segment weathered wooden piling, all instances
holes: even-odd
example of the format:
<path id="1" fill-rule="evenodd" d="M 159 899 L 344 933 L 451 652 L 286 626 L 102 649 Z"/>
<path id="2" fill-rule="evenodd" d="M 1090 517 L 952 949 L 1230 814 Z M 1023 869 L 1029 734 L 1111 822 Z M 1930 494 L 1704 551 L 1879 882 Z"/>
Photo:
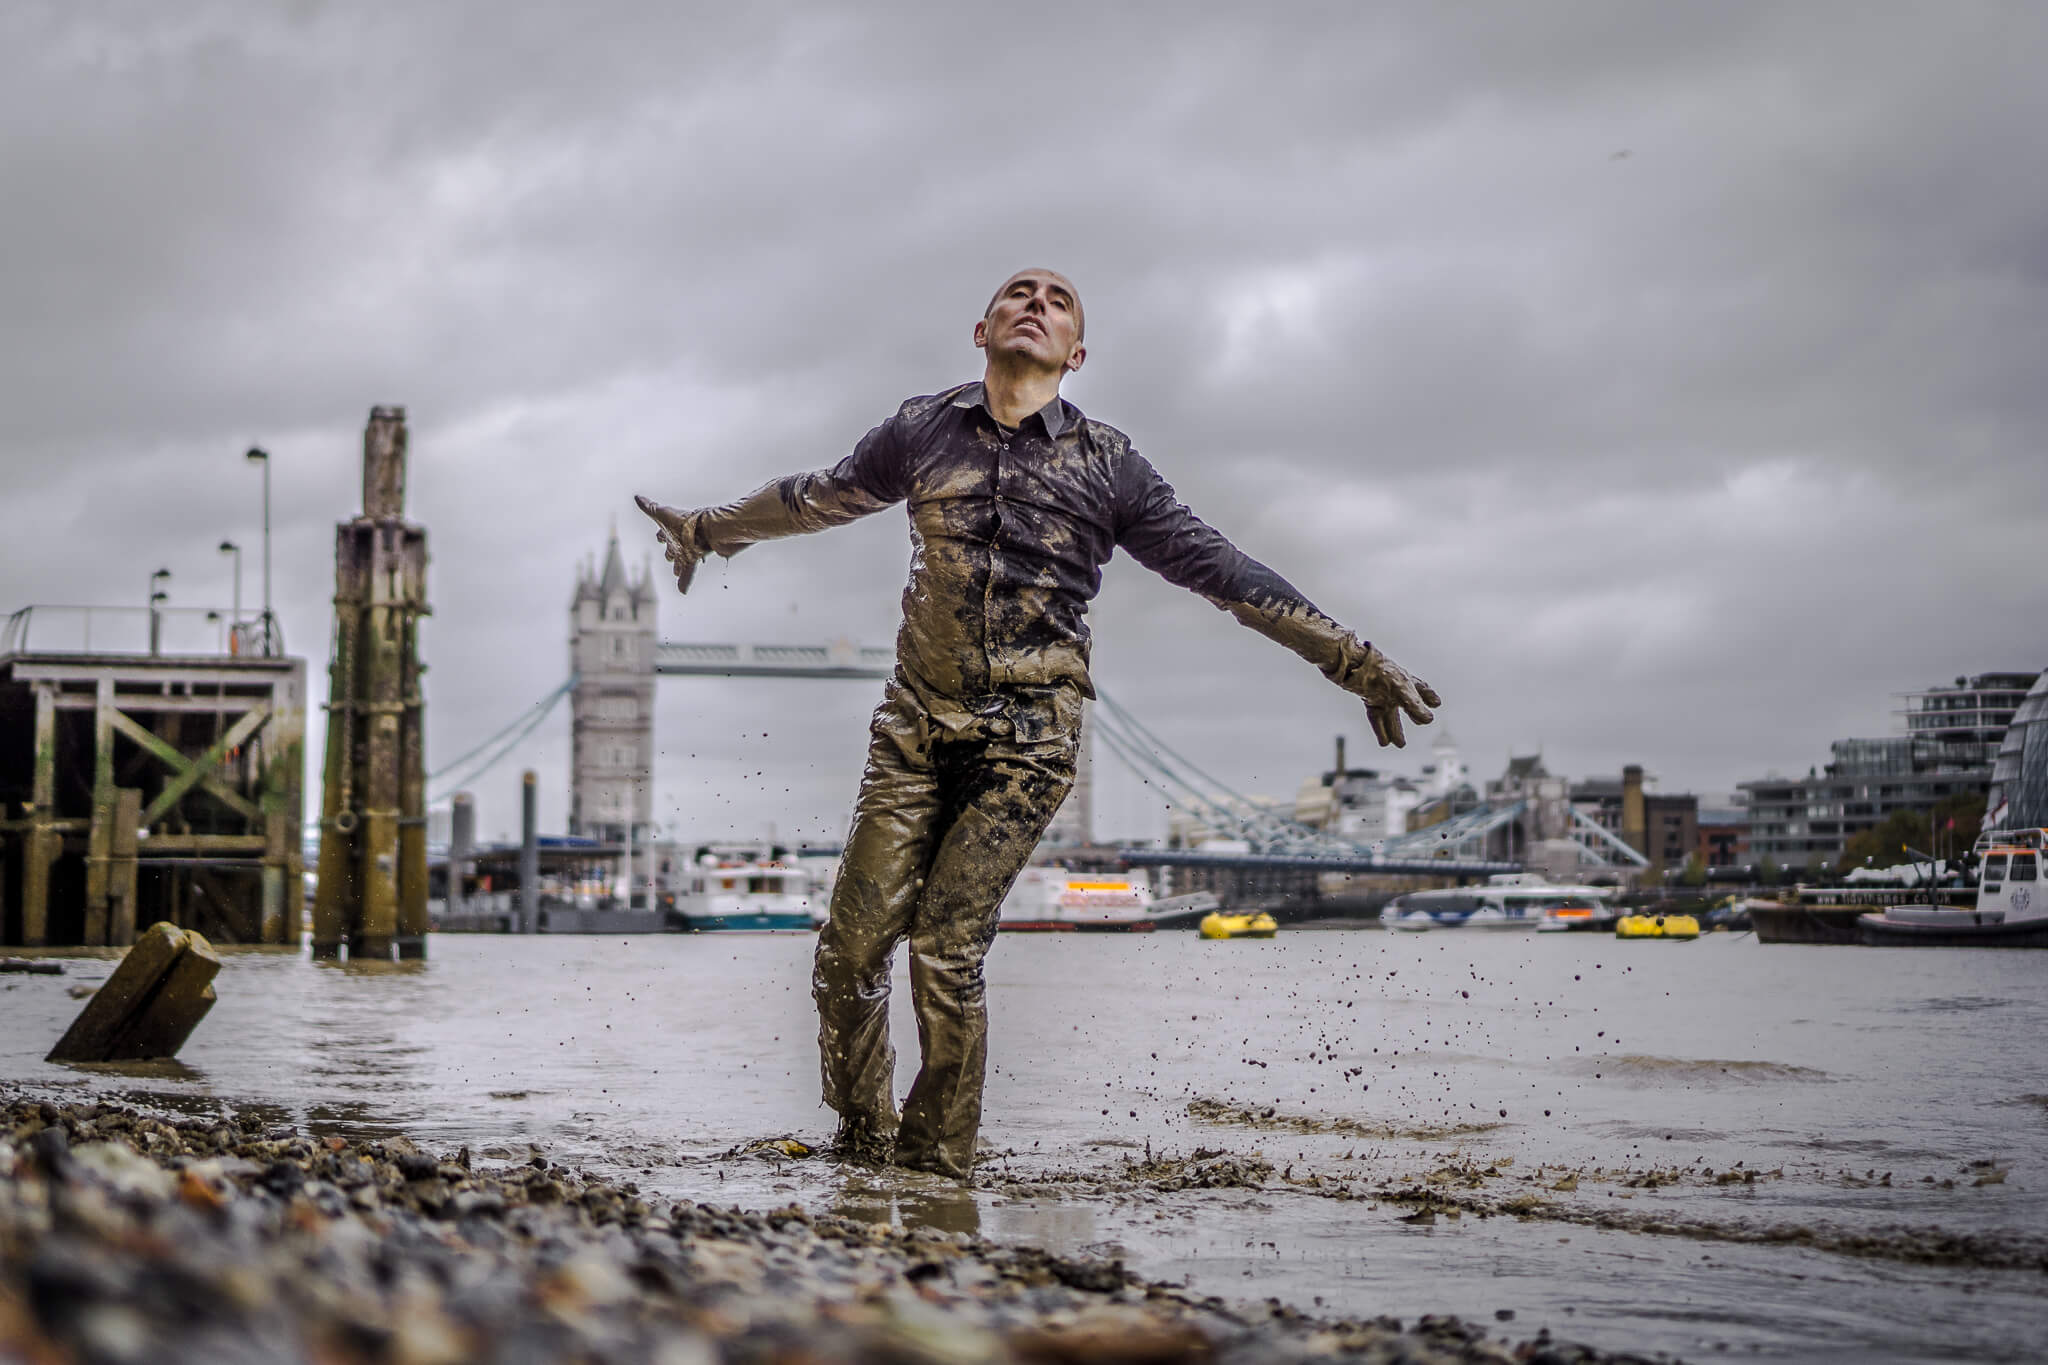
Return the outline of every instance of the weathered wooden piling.
<path id="1" fill-rule="evenodd" d="M 418 621 L 429 612 L 425 593 L 426 532 L 402 519 L 408 442 L 403 408 L 373 408 L 364 436 L 363 513 L 337 526 L 335 616 L 320 851 L 314 914 L 314 956 L 386 957 L 424 957 L 427 916 L 423 710 Z"/>
<path id="2" fill-rule="evenodd" d="M 156 1059 L 174 1056 L 216 1000 L 212 983 L 221 963 L 206 939 L 196 931 L 182 930 L 167 922 L 157 922 L 141 935 L 110 977 L 90 999 L 46 1059 L 53 1062 L 88 1062 Z"/>

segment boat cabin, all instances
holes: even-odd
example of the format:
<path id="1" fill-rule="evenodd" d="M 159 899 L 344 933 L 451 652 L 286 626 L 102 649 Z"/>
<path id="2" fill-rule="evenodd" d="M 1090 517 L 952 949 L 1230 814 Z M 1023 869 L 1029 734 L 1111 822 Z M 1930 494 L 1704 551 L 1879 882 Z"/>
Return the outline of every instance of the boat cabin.
<path id="1" fill-rule="evenodd" d="M 2006 922 L 2048 917 L 2048 900 L 2044 900 L 2043 875 L 2048 869 L 2048 830 L 1988 831 L 1979 841 L 1980 864 L 1977 910 L 1980 915 L 1990 911 L 1999 911 Z"/>

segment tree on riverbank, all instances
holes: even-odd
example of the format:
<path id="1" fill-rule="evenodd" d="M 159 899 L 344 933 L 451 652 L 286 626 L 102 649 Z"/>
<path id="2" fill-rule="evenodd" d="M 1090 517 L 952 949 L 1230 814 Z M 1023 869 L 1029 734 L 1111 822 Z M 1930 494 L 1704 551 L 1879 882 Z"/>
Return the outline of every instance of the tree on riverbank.
<path id="1" fill-rule="evenodd" d="M 1849 837 L 1836 867 L 1841 874 L 1865 865 L 1890 866 L 1910 859 L 1904 851 L 1905 846 L 1942 857 L 1955 857 L 1967 852 L 1977 837 L 1985 810 L 1985 799 L 1979 793 L 1946 797 L 1928 810 L 1897 810 L 1876 826 Z"/>

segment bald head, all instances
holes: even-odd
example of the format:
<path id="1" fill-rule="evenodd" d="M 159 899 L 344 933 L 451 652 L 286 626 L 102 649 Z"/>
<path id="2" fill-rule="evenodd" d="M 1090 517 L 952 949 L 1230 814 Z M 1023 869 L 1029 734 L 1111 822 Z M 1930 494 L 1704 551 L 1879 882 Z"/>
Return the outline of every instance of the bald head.
<path id="1" fill-rule="evenodd" d="M 1043 267 L 1021 270 L 1006 279 L 992 296 L 984 312 L 985 320 L 1008 291 L 1020 282 L 1030 282 L 1059 290 L 1065 295 L 1070 304 L 1076 325 L 1076 344 L 1085 338 L 1085 317 L 1078 291 L 1069 279 L 1059 272 Z"/>

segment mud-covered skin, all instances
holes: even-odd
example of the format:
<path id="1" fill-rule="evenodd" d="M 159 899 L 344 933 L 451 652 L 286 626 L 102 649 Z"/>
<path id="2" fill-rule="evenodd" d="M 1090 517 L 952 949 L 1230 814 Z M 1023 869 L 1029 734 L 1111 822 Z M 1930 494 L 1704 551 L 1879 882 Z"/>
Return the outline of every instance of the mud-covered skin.
<path id="1" fill-rule="evenodd" d="M 1082 700 L 1077 686 L 1017 687 L 933 708 L 905 679 L 891 681 L 873 720 L 869 758 L 814 968 L 824 1099 L 859 1134 L 882 1147 L 895 1132 L 894 1160 L 966 1178 L 970 1173 L 980 1117 L 987 1048 L 983 961 L 994 936 L 999 906 L 1073 782 Z M 898 1122 L 892 1091 L 895 1054 L 888 1038 L 889 975 L 896 945 L 907 938 L 922 1063 Z"/>
<path id="2" fill-rule="evenodd" d="M 1074 683 L 1090 696 L 1087 605 L 1099 591 L 1102 567 L 1118 547 L 1174 584 L 1188 588 L 1312 663 L 1337 685 L 1366 697 L 1384 663 L 1375 650 L 1319 610 L 1283 577 L 1243 553 L 1189 510 L 1124 435 L 1058 398 L 1010 432 L 995 423 L 978 382 L 907 401 L 834 468 L 776 480 L 737 502 L 695 514 L 696 552 L 730 556 L 749 544 L 839 526 L 901 501 L 908 503 L 914 551 L 897 645 L 899 668 L 926 695 L 956 699 L 1015 684 Z"/>

